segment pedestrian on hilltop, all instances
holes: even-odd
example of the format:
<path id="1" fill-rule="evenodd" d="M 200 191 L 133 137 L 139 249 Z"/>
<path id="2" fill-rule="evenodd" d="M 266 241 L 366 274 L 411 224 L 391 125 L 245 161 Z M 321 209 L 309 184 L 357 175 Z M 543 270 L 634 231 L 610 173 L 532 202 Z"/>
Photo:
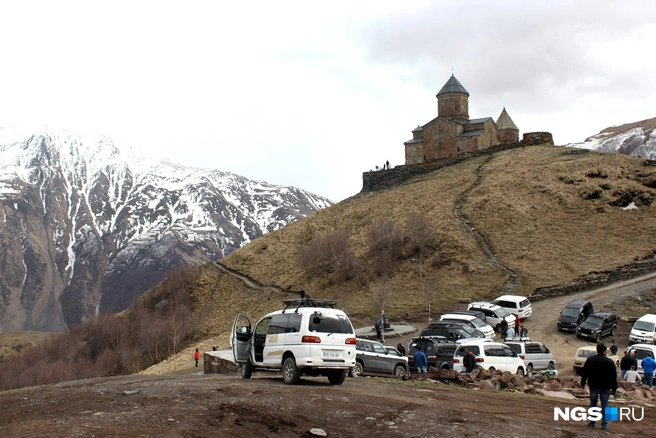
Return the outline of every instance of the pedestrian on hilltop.
<path id="1" fill-rule="evenodd" d="M 599 400 L 601 404 L 602 416 L 602 429 L 607 431 L 608 425 L 606 417 L 606 409 L 611 394 L 615 395 L 618 386 L 615 363 L 606 356 L 607 347 L 602 343 L 598 343 L 596 348 L 597 354 L 587 358 L 582 370 L 581 387 L 585 388 L 586 383 L 588 384 L 590 393 L 590 407 L 596 407 Z M 597 423 L 594 421 L 589 421 L 588 426 L 594 428 Z"/>
<path id="2" fill-rule="evenodd" d="M 199 350 L 200 349 L 196 348 L 194 353 L 195 367 L 198 367 L 198 363 L 200 356 Z"/>

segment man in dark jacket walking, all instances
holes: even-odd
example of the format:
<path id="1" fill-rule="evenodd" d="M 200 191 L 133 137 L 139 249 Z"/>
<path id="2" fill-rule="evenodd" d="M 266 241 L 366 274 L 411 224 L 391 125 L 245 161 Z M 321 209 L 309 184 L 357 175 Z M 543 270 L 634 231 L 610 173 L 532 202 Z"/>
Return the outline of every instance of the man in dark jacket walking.
<path id="1" fill-rule="evenodd" d="M 608 427 L 608 423 L 606 419 L 605 410 L 611 394 L 614 396 L 618 387 L 616 368 L 612 360 L 606 357 L 606 346 L 602 343 L 598 343 L 596 348 L 597 354 L 588 358 L 585 363 L 582 370 L 581 387 L 584 388 L 587 381 L 590 392 L 590 407 L 596 407 L 598 399 L 600 400 L 602 413 L 602 429 L 606 430 Z M 588 427 L 595 427 L 595 421 L 590 421 Z"/>
<path id="2" fill-rule="evenodd" d="M 466 350 L 465 355 L 463 359 L 463 364 L 465 368 L 465 373 L 470 373 L 477 367 L 476 363 L 476 359 L 474 355 L 471 350 Z"/>
<path id="3" fill-rule="evenodd" d="M 630 351 L 625 351 L 624 355 L 620 361 L 621 378 L 624 379 L 626 372 L 631 369 L 631 366 L 634 366 L 637 371 L 638 367 L 637 361 L 635 358 L 635 349 Z"/>

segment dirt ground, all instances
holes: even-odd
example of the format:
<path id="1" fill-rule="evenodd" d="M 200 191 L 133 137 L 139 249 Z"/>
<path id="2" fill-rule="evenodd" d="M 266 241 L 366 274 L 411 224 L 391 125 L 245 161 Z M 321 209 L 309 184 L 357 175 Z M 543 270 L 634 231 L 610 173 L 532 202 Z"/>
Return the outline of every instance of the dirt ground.
<path id="1" fill-rule="evenodd" d="M 311 436 L 310 429 L 319 428 L 331 437 L 420 437 L 443 436 L 503 437 L 550 436 L 554 437 L 597 436 L 603 431 L 589 429 L 584 422 L 556 422 L 553 418 L 553 407 L 573 407 L 584 403 L 514 393 L 474 391 L 437 383 L 371 378 L 349 378 L 342 386 L 331 386 L 325 378 L 306 378 L 297 386 L 285 385 L 280 377 L 273 375 L 258 375 L 248 381 L 235 375 L 184 374 L 140 375 L 80 381 L 0 393 L 0 436 L 54 437 L 200 437 L 217 436 L 250 437 L 286 437 Z M 644 436 L 656 423 L 656 409 L 646 408 L 642 422 L 611 422 L 612 436 Z"/>
<path id="2" fill-rule="evenodd" d="M 236 375 L 205 375 L 197 372 L 188 359 L 189 367 L 174 373 L 156 373 L 93 379 L 0 392 L 0 436 L 59 437 L 194 437 L 221 436 L 246 437 L 309 437 L 315 427 L 334 437 L 423 437 L 440 436 L 521 437 L 654 436 L 653 429 L 656 424 L 656 409 L 651 405 L 644 407 L 644 420 L 611 422 L 611 433 L 590 429 L 582 422 L 554 421 L 554 408 L 585 406 L 585 400 L 569 400 L 509 392 L 492 392 L 462 388 L 455 384 L 375 378 L 349 378 L 340 386 L 331 386 L 325 378 L 305 378 L 296 386 L 285 385 L 278 374 L 255 374 L 252 380 L 245 380 Z M 526 322 L 531 338 L 545 343 L 557 358 L 559 375 L 572 374 L 573 354 L 579 346 L 591 343 L 557 331 L 555 323 L 559 312 L 567 302 L 580 297 L 590 298 L 595 308 L 616 310 L 620 316 L 627 312 L 626 297 L 636 297 L 656 288 L 656 275 L 602 289 L 533 303 L 534 314 Z M 630 323 L 622 323 L 615 337 L 621 349 L 627 345 Z M 400 338 L 388 337 L 386 344 L 408 343 L 414 333 Z"/>

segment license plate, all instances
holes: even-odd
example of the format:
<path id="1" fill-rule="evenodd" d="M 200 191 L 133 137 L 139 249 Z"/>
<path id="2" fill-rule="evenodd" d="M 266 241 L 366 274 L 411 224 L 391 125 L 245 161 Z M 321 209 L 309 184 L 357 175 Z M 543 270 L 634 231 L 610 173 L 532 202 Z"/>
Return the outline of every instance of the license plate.
<path id="1" fill-rule="evenodd" d="M 340 358 L 341 356 L 340 352 L 327 351 L 323 351 L 323 357 L 326 358 Z"/>

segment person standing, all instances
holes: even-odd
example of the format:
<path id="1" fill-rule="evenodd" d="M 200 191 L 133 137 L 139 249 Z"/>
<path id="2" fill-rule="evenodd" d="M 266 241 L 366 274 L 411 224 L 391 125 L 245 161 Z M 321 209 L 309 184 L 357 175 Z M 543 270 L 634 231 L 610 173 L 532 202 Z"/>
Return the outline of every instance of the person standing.
<path id="1" fill-rule="evenodd" d="M 513 328 L 509 327 L 508 328 L 504 334 L 503 337 L 504 342 L 509 339 L 513 338 L 514 332 Z"/>
<path id="2" fill-rule="evenodd" d="M 611 342 L 610 348 L 610 352 L 612 356 L 616 356 L 618 351 L 618 347 L 614 339 Z"/>
<path id="3" fill-rule="evenodd" d="M 402 356 L 404 356 L 406 355 L 406 351 L 402 344 L 400 343 L 397 344 L 397 349 Z"/>
<path id="4" fill-rule="evenodd" d="M 379 319 L 377 319 L 375 323 L 375 328 L 377 341 L 379 341 L 379 343 L 382 339 L 382 326 Z"/>
<path id="5" fill-rule="evenodd" d="M 634 366 L 637 370 L 637 361 L 635 358 L 635 354 L 634 349 L 630 351 L 625 351 L 624 355 L 620 361 L 621 378 L 624 379 L 626 372 L 631 369 L 631 366 Z"/>
<path id="6" fill-rule="evenodd" d="M 196 348 L 194 354 L 195 363 L 195 367 L 198 367 L 198 363 L 200 356 L 200 354 L 198 348 Z"/>
<path id="7" fill-rule="evenodd" d="M 472 351 L 470 350 L 466 350 L 465 355 L 463 359 L 463 364 L 465 368 L 465 372 L 470 373 L 477 367 L 476 363 L 476 359 Z"/>
<path id="8" fill-rule="evenodd" d="M 421 344 L 416 347 L 416 351 L 414 355 L 415 362 L 415 366 L 416 366 L 419 373 L 426 373 L 427 371 L 427 358 L 425 354 L 422 350 Z"/>
<path id="9" fill-rule="evenodd" d="M 656 362 L 651 356 L 647 356 L 642 359 L 641 365 L 643 369 L 643 383 L 651 388 L 653 384 L 654 372 L 656 368 Z"/>
<path id="10" fill-rule="evenodd" d="M 586 383 L 588 384 L 590 393 L 590 407 L 597 407 L 598 400 L 600 401 L 602 413 L 602 429 L 607 430 L 608 426 L 605 409 L 606 408 L 611 394 L 615 395 L 618 386 L 615 363 L 606 356 L 607 347 L 602 343 L 598 343 L 596 348 L 597 354 L 587 358 L 582 370 L 581 387 L 585 388 Z M 595 421 L 588 422 L 588 427 L 595 427 Z"/>
<path id="11" fill-rule="evenodd" d="M 519 337 L 520 335 L 521 319 L 519 315 L 516 315 L 515 320 L 515 335 Z"/>
<path id="12" fill-rule="evenodd" d="M 506 319 L 504 318 L 499 324 L 499 331 L 502 335 L 505 334 L 505 333 L 508 328 L 508 323 Z"/>

